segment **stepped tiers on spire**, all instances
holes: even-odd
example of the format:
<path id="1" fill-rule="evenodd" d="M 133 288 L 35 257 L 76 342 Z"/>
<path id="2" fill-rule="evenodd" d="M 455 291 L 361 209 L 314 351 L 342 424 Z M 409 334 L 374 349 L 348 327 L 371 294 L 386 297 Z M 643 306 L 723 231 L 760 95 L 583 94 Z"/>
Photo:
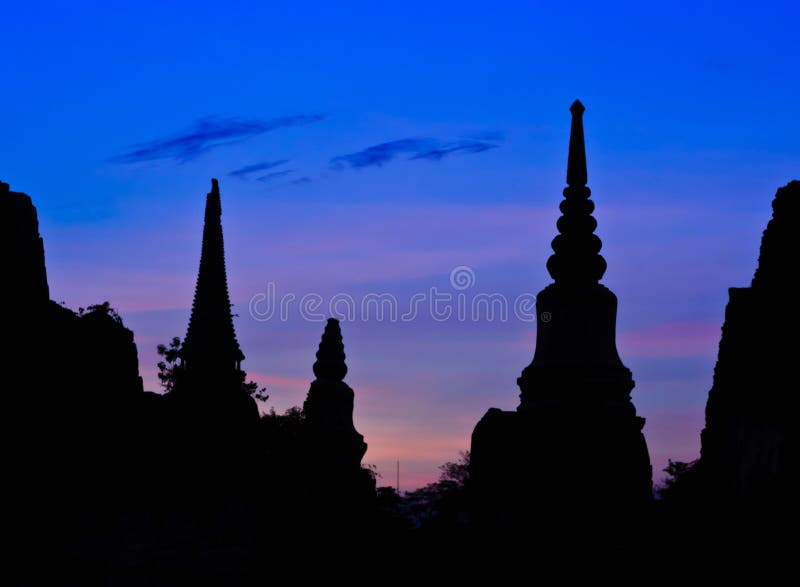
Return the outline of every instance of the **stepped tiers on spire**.
<path id="1" fill-rule="evenodd" d="M 800 220 L 800 181 L 795 180 L 778 190 L 772 203 L 773 215 L 763 234 L 757 268 L 750 287 L 730 288 L 712 388 L 709 392 L 698 473 L 707 493 L 715 505 L 757 501 L 772 508 L 777 515 L 784 515 L 784 507 L 796 500 L 797 482 L 796 390 L 797 386 L 796 362 L 800 349 L 800 318 L 796 298 L 796 278 L 800 247 L 796 229 Z"/>
<path id="2" fill-rule="evenodd" d="M 305 484 L 308 497 L 306 514 L 335 526 L 350 525 L 367 511 L 375 496 L 375 481 L 361 465 L 361 461 L 368 448 L 363 437 L 356 429 L 353 422 L 354 392 L 343 380 L 347 372 L 342 334 L 338 320 L 329 318 L 323 334 L 313 367 L 316 379 L 312 382 L 303 407 L 305 418 L 305 439 L 304 444 L 306 468 Z"/>
<path id="3" fill-rule="evenodd" d="M 554 253 L 546 264 L 555 282 L 537 294 L 537 338 L 534 358 L 518 380 L 522 393 L 520 409 L 525 410 L 564 396 L 565 387 L 572 388 L 571 395 L 587 395 L 586 401 L 606 401 L 632 412 L 633 406 L 629 403 L 630 393 L 634 386 L 630 371 L 623 365 L 617 351 L 615 339 L 617 297 L 609 290 L 598 282 L 606 270 L 606 262 L 599 254 L 602 242 L 593 232 L 598 222 L 590 215 L 595 206 L 589 199 L 582 118 L 585 108 L 577 99 L 571 108 L 572 120 L 569 148 L 567 180 L 569 185 L 564 191 L 565 199 L 559 207 L 563 213 L 556 224 L 560 233 L 552 242 Z M 592 384 L 588 388 L 582 384 L 590 377 Z"/>
<path id="4" fill-rule="evenodd" d="M 615 338 L 617 297 L 600 282 L 607 265 L 600 253 L 602 243 L 594 233 L 597 223 L 591 214 L 595 210 L 588 187 L 583 125 L 584 106 L 577 100 L 571 107 L 572 118 L 566 187 L 557 226 L 559 234 L 553 241 L 547 268 L 555 281 L 537 295 L 537 334 L 534 358 L 517 380 L 520 390 L 520 404 L 515 413 L 492 408 L 477 425 L 472 436 L 471 471 L 478 523 L 503 526 L 521 526 L 551 516 L 580 515 L 602 503 L 610 515 L 631 514 L 650 500 L 652 491 L 652 471 L 642 429 L 645 420 L 637 416 L 629 396 L 634 386 L 632 375 L 619 358 Z M 586 495 L 586 479 L 603 479 L 602 487 L 593 487 L 594 495 Z"/>
<path id="5" fill-rule="evenodd" d="M 218 181 L 212 178 L 212 188 L 206 199 L 205 215 L 200 263 L 190 321 L 180 354 L 184 371 L 208 374 L 227 374 L 240 371 L 241 362 L 244 358 L 235 334 L 228 290 L 225 264 L 223 235 L 221 221 L 221 205 Z"/>
<path id="6" fill-rule="evenodd" d="M 572 119 L 568 159 L 567 181 L 568 185 L 563 192 L 565 200 L 559 205 L 562 215 L 556 224 L 560 234 L 552 241 L 553 255 L 547 260 L 547 270 L 558 285 L 577 286 L 595 284 L 601 279 L 606 269 L 606 262 L 599 252 L 602 246 L 601 240 L 593 233 L 597 226 L 597 221 L 591 215 L 594 210 L 594 204 L 590 199 L 591 192 L 587 185 L 587 171 L 582 117 L 585 109 L 581 102 L 576 100 L 571 107 Z"/>
<path id="7" fill-rule="evenodd" d="M 206 199 L 201 257 L 190 319 L 186 335 L 179 353 L 179 363 L 175 369 L 175 379 L 168 397 L 170 404 L 176 407 L 176 417 L 182 420 L 177 427 L 184 440 L 203 444 L 205 452 L 212 451 L 220 462 L 231 459 L 236 445 L 241 445 L 253 432 L 259 417 L 256 401 L 244 390 L 245 373 L 241 368 L 241 362 L 244 358 L 235 334 L 226 277 L 219 184 L 216 179 L 212 179 L 212 188 Z"/>
<path id="8" fill-rule="evenodd" d="M 353 424 L 354 392 L 343 380 L 347 372 L 342 334 L 338 320 L 329 318 L 323 334 L 313 367 L 316 378 L 312 383 L 304 405 L 304 411 L 312 445 L 317 445 L 312 452 L 318 461 L 318 465 L 324 469 L 355 473 L 359 473 L 361 461 L 367 449 L 362 435 L 358 433 Z"/>

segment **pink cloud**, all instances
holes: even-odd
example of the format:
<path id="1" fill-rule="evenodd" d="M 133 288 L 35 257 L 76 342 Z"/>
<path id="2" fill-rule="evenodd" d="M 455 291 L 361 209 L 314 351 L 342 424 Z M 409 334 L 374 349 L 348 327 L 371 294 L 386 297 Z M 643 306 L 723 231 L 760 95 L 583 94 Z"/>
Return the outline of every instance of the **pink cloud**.
<path id="1" fill-rule="evenodd" d="M 669 460 L 689 462 L 698 458 L 700 450 L 700 434 L 705 422 L 703 409 L 658 409 L 650 411 L 643 411 L 641 415 L 645 416 L 647 420 L 644 432 L 647 440 L 653 469 L 653 478 L 654 484 L 660 484 L 666 475 L 662 472 Z"/>
<path id="2" fill-rule="evenodd" d="M 716 356 L 721 332 L 721 324 L 713 322 L 686 322 L 664 322 L 644 329 L 626 331 L 617 333 L 617 347 L 622 357 L 661 358 L 710 357 Z M 512 349 L 525 348 L 534 351 L 536 338 L 535 327 L 531 327 L 533 331 L 520 334 L 513 339 L 497 341 L 496 346 Z"/>
<path id="3" fill-rule="evenodd" d="M 529 263 L 532 274 L 518 277 L 525 286 L 540 279 L 542 288 L 549 280 L 544 269 L 558 213 L 556 200 L 546 205 L 430 205 L 426 203 L 325 205 L 309 208 L 303 203 L 283 203 L 275 215 L 224 216 L 231 295 L 237 310 L 270 279 L 285 291 L 298 288 L 300 294 L 323 287 L 343 289 L 370 281 L 400 281 L 436 276 L 446 279 L 453 266 L 467 264 L 478 270 L 506 263 Z M 387 337 L 385 348 L 408 350 L 399 369 L 376 346 L 357 348 L 355 336 L 346 333 L 351 374 L 348 380 L 356 392 L 355 423 L 370 445 L 365 461 L 376 464 L 384 475 L 381 484 L 393 484 L 396 460 L 401 460 L 401 482 L 405 490 L 437 479 L 441 463 L 457 459 L 459 451 L 468 448 L 471 431 L 483 412 L 501 396 L 512 409 L 518 392 L 512 383 L 534 349 L 535 326 L 531 325 L 509 344 L 488 336 L 488 331 L 476 331 L 469 343 L 486 354 L 486 378 L 477 383 L 463 377 L 465 398 L 454 400 L 447 370 L 468 358 L 454 353 L 464 337 L 455 329 L 430 338 L 429 324 L 408 332 L 406 341 Z M 107 299 L 124 313 L 179 307 L 188 316 L 200 246 L 200 225 L 165 258 L 141 249 L 133 256 L 130 243 L 108 242 L 108 249 L 91 257 L 103 243 L 93 243 L 66 264 L 50 270 L 54 297 L 84 304 Z M 280 348 L 263 342 L 268 332 L 243 325 L 239 334 L 252 340 L 244 346 L 250 378 L 269 389 L 270 404 L 280 411 L 303 402 L 313 376 L 311 366 L 321 330 L 291 325 L 268 331 L 280 339 Z M 685 206 L 612 208 L 598 201 L 601 238 L 617 245 L 617 259 L 609 258 L 610 267 L 639 260 L 636 244 L 659 241 L 641 255 L 644 266 L 651 266 L 653 250 L 669 262 L 667 271 L 682 265 L 686 247 L 658 250 L 659 242 L 676 240 L 669 230 L 687 222 Z M 651 327 L 620 331 L 618 341 L 622 357 L 713 357 L 719 340 L 719 322 L 666 321 Z M 696 454 L 703 409 L 695 407 L 677 416 L 664 412 L 646 413 L 648 440 L 656 472 L 665 465 L 667 457 L 687 459 Z M 168 317 L 142 316 L 137 332 L 142 374 L 157 390 L 155 345 L 185 331 L 185 320 L 179 311 Z M 503 344 L 524 350 L 511 369 L 499 367 L 510 353 Z M 115 256 L 114 246 L 126 258 L 125 271 L 113 269 L 106 260 Z M 669 389 L 691 389 L 697 387 L 693 382 L 672 381 Z M 152 245 L 143 234 L 129 240 L 159 249 L 164 238 Z M 699 280 L 686 278 L 681 287 L 697 292 Z M 625 232 L 641 225 L 659 227 L 655 232 Z M 643 293 L 650 297 L 655 286 L 642 283 Z M 446 358 L 431 364 L 438 351 Z M 638 388 L 645 389 L 647 381 L 638 381 Z"/>
<path id="4" fill-rule="evenodd" d="M 648 328 L 620 333 L 616 339 L 621 356 L 631 357 L 674 358 L 706 356 L 715 356 L 717 352 L 721 329 L 721 324 L 709 322 L 670 322 L 656 325 Z"/>

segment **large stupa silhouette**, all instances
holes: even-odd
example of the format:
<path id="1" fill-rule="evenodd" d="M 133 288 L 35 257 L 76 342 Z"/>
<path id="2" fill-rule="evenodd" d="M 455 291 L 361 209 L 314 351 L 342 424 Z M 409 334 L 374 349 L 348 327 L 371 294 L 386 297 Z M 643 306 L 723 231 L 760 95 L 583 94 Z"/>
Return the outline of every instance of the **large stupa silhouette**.
<path id="1" fill-rule="evenodd" d="M 576 100 L 570 108 L 572 115 L 566 185 L 557 226 L 559 233 L 552 242 L 553 253 L 546 266 L 554 281 L 537 295 L 537 337 L 534 358 L 517 380 L 521 391 L 519 408 L 513 412 L 490 409 L 475 428 L 472 438 L 471 477 L 477 522 L 497 526 L 519 526 L 551 517 L 559 519 L 592 511 L 622 516 L 651 499 L 652 472 L 642 428 L 645 420 L 637 415 L 630 396 L 634 383 L 630 370 L 620 361 L 615 339 L 617 296 L 599 282 L 606 269 L 606 262 L 600 254 L 601 240 L 594 232 L 597 224 L 588 186 L 583 124 L 584 106 Z M 587 490 L 587 480 L 592 480 L 592 491 Z"/>

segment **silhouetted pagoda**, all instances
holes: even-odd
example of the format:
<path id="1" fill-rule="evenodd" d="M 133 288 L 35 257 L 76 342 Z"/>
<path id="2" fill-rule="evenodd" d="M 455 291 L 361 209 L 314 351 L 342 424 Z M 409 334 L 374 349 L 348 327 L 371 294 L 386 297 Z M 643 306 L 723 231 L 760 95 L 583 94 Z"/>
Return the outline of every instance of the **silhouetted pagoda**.
<path id="1" fill-rule="evenodd" d="M 312 382 L 304 406 L 307 427 L 311 443 L 315 446 L 312 453 L 319 462 L 319 466 L 336 475 L 351 474 L 360 471 L 361 460 L 368 449 L 362 435 L 357 432 L 353 424 L 354 392 L 343 380 L 347 373 L 343 341 L 339 321 L 332 318 L 327 323 L 319 347 L 313 369 L 316 379 Z"/>
<path id="2" fill-rule="evenodd" d="M 757 503 L 759 508 L 779 508 L 778 516 L 785 517 L 784 505 L 796 499 L 797 435 L 793 431 L 796 425 L 796 366 L 800 320 L 797 308 L 795 283 L 800 247 L 796 227 L 800 219 L 800 181 L 795 180 L 778 190 L 772 204 L 773 216 L 763 234 L 758 265 L 750 287 L 730 288 L 713 384 L 709 393 L 699 469 L 705 488 L 715 505 Z"/>
<path id="3" fill-rule="evenodd" d="M 179 401 L 196 405 L 205 404 L 222 417 L 226 405 L 237 404 L 248 417 L 257 417 L 257 409 L 254 402 L 243 389 L 245 373 L 241 370 L 241 363 L 244 357 L 236 337 L 226 277 L 223 234 L 221 222 L 221 204 L 218 180 L 212 179 L 212 188 L 206 200 L 201 256 L 193 304 L 187 332 L 179 353 L 180 362 L 176 369 L 175 382 L 170 395 Z"/>
<path id="4" fill-rule="evenodd" d="M 375 484 L 373 479 L 360 465 L 367 448 L 364 438 L 356 429 L 353 422 L 354 392 L 350 386 L 343 381 L 347 373 L 344 348 L 339 321 L 331 317 L 325 327 L 313 367 L 316 378 L 311 384 L 303 409 L 305 416 L 305 442 L 306 454 L 304 460 L 308 467 L 307 489 L 309 500 L 303 506 L 317 518 L 317 523 L 323 524 L 335 521 L 352 525 L 359 516 L 364 514 L 374 498 Z"/>
<path id="5" fill-rule="evenodd" d="M 547 260 L 547 269 L 555 281 L 537 295 L 537 338 L 534 358 L 518 379 L 521 402 L 515 413 L 491 408 L 476 426 L 472 437 L 471 476 L 478 523 L 501 526 L 523 525 L 551 516 L 555 519 L 597 511 L 602 515 L 619 516 L 649 501 L 652 487 L 650 461 L 642 430 L 644 419 L 637 416 L 629 395 L 635 384 L 630 371 L 623 365 L 617 351 L 615 339 L 617 297 L 600 282 L 607 265 L 600 253 L 602 242 L 594 232 L 598 222 L 591 216 L 594 208 L 587 185 L 587 173 L 582 116 L 585 108 L 578 100 L 570 108 L 572 115 L 566 186 L 557 227 L 560 234 L 552 241 L 553 255 Z"/>

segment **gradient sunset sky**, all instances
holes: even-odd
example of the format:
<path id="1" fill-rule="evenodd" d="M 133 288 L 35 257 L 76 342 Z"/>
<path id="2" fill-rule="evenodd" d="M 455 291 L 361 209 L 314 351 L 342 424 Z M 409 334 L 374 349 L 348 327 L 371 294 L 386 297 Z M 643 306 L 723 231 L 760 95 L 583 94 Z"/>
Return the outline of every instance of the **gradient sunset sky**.
<path id="1" fill-rule="evenodd" d="M 552 281 L 545 270 L 565 180 L 570 104 L 578 97 L 584 104 L 588 170 L 608 270 L 603 281 L 619 298 L 618 347 L 637 384 L 632 397 L 645 425 L 656 481 L 667 459 L 696 459 L 706 397 L 710 387 L 728 287 L 749 285 L 775 189 L 798 177 L 800 122 L 796 2 L 721 3 L 443 2 L 139 2 L 6 3 L 0 23 L 0 179 L 31 195 L 38 209 L 52 298 L 75 308 L 108 299 L 135 333 L 145 389 L 158 390 L 155 346 L 185 332 L 199 259 L 204 201 L 212 177 L 220 178 L 229 283 L 248 375 L 269 389 L 269 405 L 280 411 L 303 402 L 324 323 L 304 320 L 294 308 L 287 319 L 253 320 L 248 303 L 274 283 L 277 295 L 346 294 L 357 300 L 370 293 L 394 295 L 403 311 L 416 293 L 455 291 L 449 279 L 454 267 L 469 267 L 476 280 L 463 294 L 533 295 Z M 436 320 L 424 313 L 410 322 L 363 319 L 342 322 L 351 385 L 356 392 L 355 423 L 370 445 L 364 461 L 378 465 L 382 484 L 394 484 L 394 462 L 400 459 L 403 490 L 437 478 L 437 466 L 468 447 L 473 426 L 490 406 L 513 410 L 519 401 L 516 379 L 532 357 L 536 324 L 519 320 Z"/>

